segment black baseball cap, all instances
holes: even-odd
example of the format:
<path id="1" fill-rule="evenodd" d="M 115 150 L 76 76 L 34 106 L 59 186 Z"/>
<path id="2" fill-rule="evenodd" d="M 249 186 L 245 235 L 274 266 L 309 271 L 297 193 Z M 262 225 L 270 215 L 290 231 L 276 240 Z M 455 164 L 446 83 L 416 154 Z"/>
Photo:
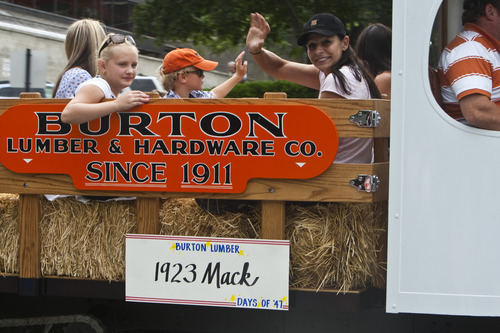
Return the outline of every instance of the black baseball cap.
<path id="1" fill-rule="evenodd" d="M 302 46 L 306 44 L 308 38 L 308 34 L 312 33 L 316 33 L 327 36 L 331 36 L 339 34 L 344 36 L 347 35 L 345 27 L 342 21 L 338 18 L 332 14 L 326 13 L 321 13 L 313 16 L 309 20 L 304 27 L 304 32 L 302 36 L 298 39 L 297 44 Z"/>

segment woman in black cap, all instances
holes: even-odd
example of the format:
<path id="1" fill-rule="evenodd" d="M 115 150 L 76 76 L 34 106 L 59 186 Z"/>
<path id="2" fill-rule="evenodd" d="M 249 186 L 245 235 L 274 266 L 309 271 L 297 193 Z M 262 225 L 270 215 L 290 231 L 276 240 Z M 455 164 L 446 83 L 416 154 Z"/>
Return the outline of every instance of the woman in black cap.
<path id="1" fill-rule="evenodd" d="M 268 23 L 260 13 L 251 13 L 251 24 L 246 41 L 247 47 L 255 62 L 268 74 L 278 79 L 286 80 L 315 89 L 319 90 L 319 98 L 339 98 L 360 99 L 381 98 L 380 93 L 371 76 L 363 64 L 358 58 L 349 43 L 349 37 L 342 21 L 332 14 L 324 13 L 314 15 L 304 26 L 304 33 L 298 40 L 298 44 L 306 47 L 311 64 L 298 63 L 286 60 L 263 48 L 264 42 L 271 29 Z M 371 163 L 373 158 L 373 140 L 361 138 L 339 138 L 339 148 L 335 163 Z"/>

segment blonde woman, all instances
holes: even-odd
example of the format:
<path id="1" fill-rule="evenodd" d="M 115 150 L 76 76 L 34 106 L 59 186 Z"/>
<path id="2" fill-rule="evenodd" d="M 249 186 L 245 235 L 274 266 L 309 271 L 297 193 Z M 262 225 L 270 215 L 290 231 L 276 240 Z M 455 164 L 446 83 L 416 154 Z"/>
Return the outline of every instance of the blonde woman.
<path id="1" fill-rule="evenodd" d="M 103 26 L 99 21 L 91 19 L 82 19 L 75 22 L 68 27 L 65 42 L 65 50 L 68 61 L 58 78 L 52 96 L 54 98 L 70 98 L 74 97 L 76 88 L 83 82 L 97 76 L 97 52 L 100 45 L 106 37 L 106 34 Z"/>

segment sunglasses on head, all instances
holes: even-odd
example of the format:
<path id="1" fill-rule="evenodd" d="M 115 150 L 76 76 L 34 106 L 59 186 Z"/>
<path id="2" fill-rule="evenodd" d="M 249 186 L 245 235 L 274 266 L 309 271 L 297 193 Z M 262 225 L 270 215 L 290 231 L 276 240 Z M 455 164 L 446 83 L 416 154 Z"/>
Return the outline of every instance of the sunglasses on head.
<path id="1" fill-rule="evenodd" d="M 188 71 L 183 72 L 187 74 L 192 73 L 194 73 L 198 75 L 199 77 L 203 77 L 204 75 L 204 71 L 200 69 L 196 69 L 198 70 Z"/>
<path id="2" fill-rule="evenodd" d="M 119 44 L 125 43 L 127 39 L 131 44 L 135 46 L 136 44 L 134 39 L 129 35 L 118 34 L 114 34 L 114 35 L 109 36 L 99 50 L 98 55 L 99 57 L 102 51 L 102 50 L 106 48 L 110 43 Z"/>

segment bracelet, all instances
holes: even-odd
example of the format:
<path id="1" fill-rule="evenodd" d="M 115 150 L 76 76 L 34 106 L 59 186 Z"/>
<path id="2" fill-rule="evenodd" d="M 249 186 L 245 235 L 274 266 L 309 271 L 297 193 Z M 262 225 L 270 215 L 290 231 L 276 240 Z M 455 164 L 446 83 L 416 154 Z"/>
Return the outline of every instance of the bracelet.
<path id="1" fill-rule="evenodd" d="M 261 53 L 262 51 L 262 47 L 258 52 L 254 53 L 253 53 L 249 50 L 248 50 L 251 55 L 257 55 Z"/>

